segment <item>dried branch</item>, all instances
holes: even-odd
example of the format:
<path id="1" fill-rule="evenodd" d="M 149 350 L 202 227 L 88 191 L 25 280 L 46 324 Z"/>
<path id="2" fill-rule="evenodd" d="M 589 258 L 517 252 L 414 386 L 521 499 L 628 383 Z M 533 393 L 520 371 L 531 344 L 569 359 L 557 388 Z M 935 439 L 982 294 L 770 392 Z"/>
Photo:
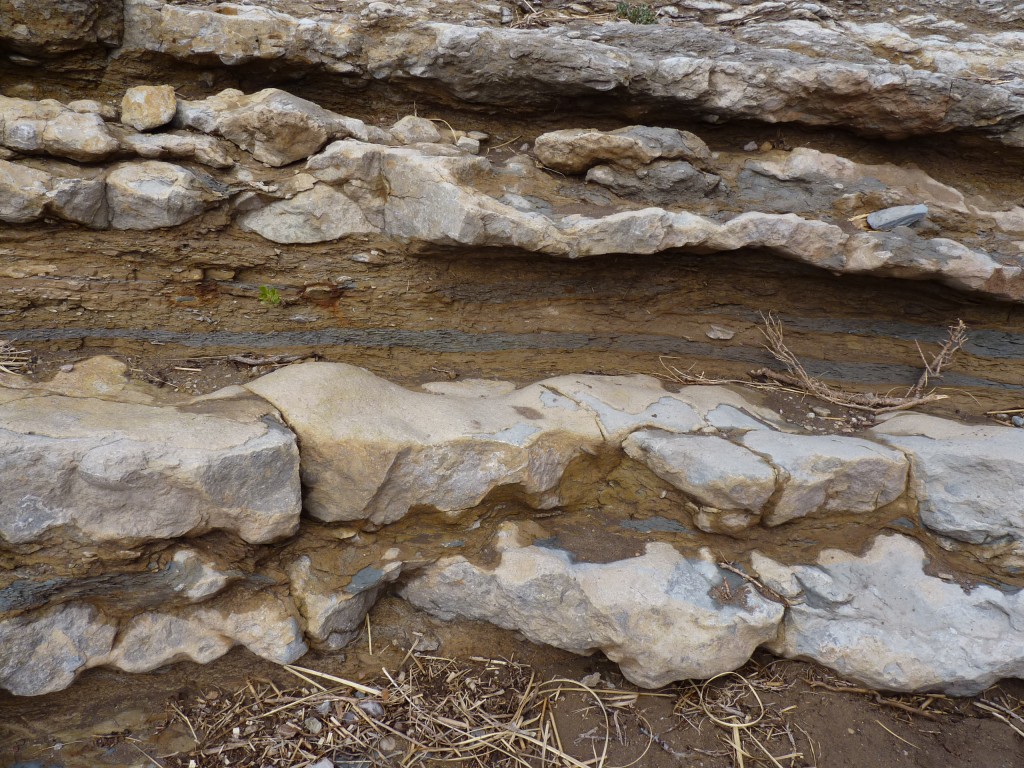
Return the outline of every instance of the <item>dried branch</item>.
<path id="1" fill-rule="evenodd" d="M 761 332 L 765 339 L 765 347 L 786 369 L 786 373 L 763 368 L 750 372 L 751 380 L 709 377 L 703 372 L 695 372 L 693 367 L 683 370 L 666 362 L 676 358 L 661 356 L 659 360 L 669 379 L 685 385 L 740 385 L 762 390 L 784 391 L 811 395 L 819 399 L 847 408 L 876 414 L 906 410 L 945 399 L 948 397 L 926 389 L 932 379 L 941 378 L 941 373 L 967 341 L 967 327 L 961 320 L 949 327 L 947 340 L 929 362 L 921 352 L 925 369 L 918 381 L 903 397 L 849 392 L 835 388 L 812 376 L 785 343 L 783 323 L 772 314 L 761 315 L 764 325 Z"/>
<path id="2" fill-rule="evenodd" d="M 908 390 L 907 397 L 917 398 L 921 396 L 924 388 L 928 386 L 932 377 L 941 378 L 941 370 L 950 363 L 955 355 L 967 341 L 967 327 L 962 320 L 958 320 L 957 325 L 948 327 L 946 341 L 930 362 L 925 357 L 918 343 L 917 348 L 925 367 L 916 385 Z"/>
<path id="3" fill-rule="evenodd" d="M 0 372 L 16 375 L 22 375 L 26 373 L 32 360 L 31 351 L 18 349 L 12 344 L 4 340 L 0 340 Z"/>
<path id="4" fill-rule="evenodd" d="M 754 371 L 750 375 L 795 388 L 828 402 L 852 409 L 878 413 L 906 410 L 922 405 L 946 399 L 945 395 L 922 391 L 930 375 L 937 376 L 966 340 L 966 327 L 961 321 L 950 329 L 949 339 L 930 364 L 925 360 L 926 369 L 918 383 L 905 397 L 897 397 L 847 392 L 830 386 L 808 373 L 800 361 L 785 343 L 782 323 L 770 313 L 762 316 L 765 326 L 761 331 L 766 341 L 765 348 L 786 367 L 788 373 L 781 373 L 765 368 Z"/>

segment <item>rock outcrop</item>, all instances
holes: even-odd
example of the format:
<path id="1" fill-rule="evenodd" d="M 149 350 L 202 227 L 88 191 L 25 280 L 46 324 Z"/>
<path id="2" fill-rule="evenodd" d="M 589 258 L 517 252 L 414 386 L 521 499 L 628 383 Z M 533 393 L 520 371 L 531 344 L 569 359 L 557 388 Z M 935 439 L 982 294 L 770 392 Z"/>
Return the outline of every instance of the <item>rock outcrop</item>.
<path id="1" fill-rule="evenodd" d="M 237 645 L 279 664 L 353 643 L 379 597 L 395 593 L 440 618 L 483 620 L 578 654 L 604 653 L 643 687 L 730 671 L 758 650 L 815 661 L 875 689 L 973 694 L 1003 676 L 1024 677 L 1023 416 L 995 396 L 1019 396 L 1024 337 L 1015 325 L 1024 299 L 1024 211 L 1018 186 L 1024 137 L 1024 12 L 1010 3 L 929 3 L 926 10 L 848 3 L 679 2 L 638 25 L 611 13 L 615 3 L 541 4 L 526 16 L 513 5 L 451 1 L 243 4 L 186 0 L 0 0 L 0 486 L 0 688 L 22 696 L 58 691 L 97 666 L 140 674 L 183 659 L 207 664 Z M 674 385 L 650 376 L 574 372 L 657 370 L 657 355 L 676 381 L 708 381 L 675 355 L 716 361 L 723 382 L 768 362 L 756 322 L 781 311 L 810 374 L 879 392 L 903 384 L 913 394 L 945 375 L 947 415 L 879 414 L 744 388 Z M 976 325 L 955 362 L 940 356 L 913 389 L 919 357 L 956 316 Z M 96 346 L 147 359 L 131 370 L 164 386 L 139 383 L 113 358 L 84 359 Z M 51 378 L 19 375 L 35 342 Z M 959 387 L 986 389 L 984 405 L 964 413 Z"/>
<path id="2" fill-rule="evenodd" d="M 1024 300 L 1023 234 L 1024 209 L 997 210 L 923 174 L 884 166 L 859 166 L 841 157 L 797 149 L 778 160 L 712 154 L 696 135 L 672 129 L 633 126 L 616 131 L 566 130 L 540 135 L 534 145 L 537 163 L 563 173 L 587 176 L 554 190 L 549 177 L 523 154 L 496 163 L 446 140 L 430 120 L 409 116 L 387 131 L 330 111 L 275 88 L 248 95 L 230 89 L 200 101 L 178 100 L 173 133 L 127 133 L 115 140 L 98 113 L 78 113 L 57 102 L 5 99 L 0 108 L 7 113 L 4 144 L 13 149 L 93 161 L 130 151 L 144 158 L 192 160 L 210 167 L 204 171 L 152 160 L 122 162 L 106 170 L 69 178 L 68 168 L 4 161 L 0 183 L 11 189 L 11 200 L 0 211 L 0 220 L 24 224 L 50 215 L 96 228 L 149 230 L 180 225 L 219 205 L 244 230 L 281 244 L 318 243 L 376 235 L 398 244 L 463 248 L 508 248 L 572 259 L 610 254 L 711 253 L 758 249 L 835 272 L 938 280 L 954 287 L 1017 301 Z M 858 230 L 851 212 L 924 199 L 931 205 L 930 238 L 907 226 L 876 232 Z M 594 216 L 569 212 L 590 196 L 589 181 L 622 196 L 610 213 Z M 283 167 L 305 160 L 304 167 L 262 180 L 258 166 Z M 524 210 L 517 202 L 526 196 L 554 201 L 545 211 Z M 229 141 L 244 153 L 240 167 L 216 137 Z M 998 228 L 996 236 L 964 225 L 964 217 Z M 90 202 L 105 189 L 106 211 Z"/>
<path id="3" fill-rule="evenodd" d="M 685 559 L 669 544 L 651 543 L 641 557 L 610 563 L 574 563 L 567 552 L 521 542 L 516 526 L 508 525 L 498 531 L 495 546 L 502 560 L 493 570 L 478 568 L 459 556 L 441 561 L 403 587 L 401 594 L 412 603 L 443 618 L 465 618 L 489 621 L 504 628 L 518 630 L 530 639 L 585 655 L 600 649 L 622 669 L 624 676 L 639 685 L 656 688 L 678 679 L 709 677 L 738 667 L 760 645 L 774 638 L 784 607 L 765 598 L 731 574 L 718 568 L 708 552 L 698 559 Z M 728 579 L 739 582 L 732 593 Z"/>
<path id="4" fill-rule="evenodd" d="M 767 646 L 783 656 L 814 659 L 845 675 L 884 689 L 925 691 L 940 689 L 956 695 L 975 695 L 1002 677 L 1020 677 L 1024 668 L 1021 619 L 1024 591 L 958 583 L 955 573 L 928 574 L 928 561 L 922 546 L 905 536 L 880 536 L 863 556 L 832 550 L 822 552 L 816 564 L 787 567 L 755 560 L 763 578 L 790 601 L 779 637 Z"/>
<path id="5" fill-rule="evenodd" d="M 1023 675 L 1012 628 L 1024 619 L 1020 585 L 1002 539 L 1016 535 L 1006 489 L 1013 472 L 994 455 L 1024 449 L 1024 431 L 1007 427 L 973 428 L 933 417 L 901 415 L 859 435 L 808 435 L 772 410 L 721 387 L 689 387 L 673 392 L 651 377 L 560 376 L 521 388 L 499 382 L 442 382 L 413 392 L 349 365 L 314 363 L 286 367 L 250 383 L 191 400 L 127 381 L 117 362 L 99 359 L 39 385 L 9 376 L 0 390 L 4 499 L 0 506 L 0 546 L 13 563 L 0 582 L 0 685 L 23 696 L 61 689 L 85 669 L 103 665 L 138 673 L 184 658 L 207 663 L 237 644 L 278 663 L 293 661 L 311 647 L 337 650 L 357 636 L 365 614 L 390 583 L 415 604 L 443 618 L 486 620 L 576 653 L 605 652 L 631 680 L 647 686 L 734 669 L 761 645 L 783 655 L 812 658 L 876 687 L 976 692 L 1001 675 Z M 754 539 L 749 568 L 769 589 L 760 591 L 712 556 L 703 532 L 736 537 L 757 525 L 810 532 L 836 529 L 835 520 L 875 541 L 867 554 L 828 549 L 809 563 Z M 627 506 L 604 505 L 604 544 L 636 555 L 596 559 L 572 537 L 576 526 L 596 512 L 587 494 L 607 484 L 637 489 Z M 978 561 L 1003 575 L 1006 587 L 967 586 Z M 502 523 L 507 505 L 548 510 L 544 527 L 524 518 Z M 969 463 L 970 474 L 950 483 L 952 458 Z M 907 535 L 876 535 L 879 524 L 900 527 Z M 300 523 L 299 472 L 305 510 L 312 519 Z"/>

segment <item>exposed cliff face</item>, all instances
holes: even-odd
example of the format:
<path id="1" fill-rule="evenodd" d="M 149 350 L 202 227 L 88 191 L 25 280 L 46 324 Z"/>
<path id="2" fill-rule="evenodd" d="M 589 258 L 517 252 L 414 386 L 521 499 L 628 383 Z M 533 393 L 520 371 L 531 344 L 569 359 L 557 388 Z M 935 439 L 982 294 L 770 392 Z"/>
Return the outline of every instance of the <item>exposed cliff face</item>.
<path id="1" fill-rule="evenodd" d="M 40 374 L 0 381 L 0 686 L 22 696 L 63 689 L 89 667 L 145 672 L 180 659 L 210 662 L 237 644 L 278 663 L 350 643 L 374 602 L 388 590 L 441 617 L 485 620 L 575 653 L 605 652 L 632 681 L 648 686 L 735 669 L 757 649 L 818 661 L 877 688 L 973 693 L 1003 676 L 1024 676 L 1020 475 L 1024 430 L 948 418 L 1006 406 L 1024 374 L 1024 214 L 1019 187 L 1024 147 L 1024 34 L 1002 27 L 1020 11 L 1001 4 L 940 4 L 894 18 L 857 5 L 678 3 L 644 26 L 550 2 L 529 17 L 501 4 L 351 2 L 333 11 L 293 1 L 246 5 L 137 0 L 49 4 L 0 1 L 0 310 L 5 336 L 45 354 Z M 877 393 L 915 381 L 921 350 L 959 316 L 973 326 L 968 347 L 946 373 L 951 409 L 860 421 L 841 409 L 810 419 L 807 405 L 719 387 L 667 387 L 653 377 L 591 375 L 657 369 L 660 353 L 683 357 L 672 365 L 734 376 L 765 363 L 758 313 L 780 310 L 811 373 Z M 140 372 L 204 394 L 190 396 L 128 380 Z M 49 377 L 72 343 L 81 349 L 70 370 Z M 245 372 L 312 355 L 335 361 Z M 89 354 L 110 347 L 130 358 L 130 368 Z"/>

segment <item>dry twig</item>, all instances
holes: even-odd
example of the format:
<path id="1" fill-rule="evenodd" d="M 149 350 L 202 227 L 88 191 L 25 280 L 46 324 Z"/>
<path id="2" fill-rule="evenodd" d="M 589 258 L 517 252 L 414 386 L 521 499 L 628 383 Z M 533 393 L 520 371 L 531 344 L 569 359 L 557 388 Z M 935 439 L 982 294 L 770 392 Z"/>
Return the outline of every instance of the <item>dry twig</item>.
<path id="1" fill-rule="evenodd" d="M 5 340 L 0 340 L 0 372 L 16 375 L 22 375 L 27 372 L 32 359 L 31 351 L 18 349 L 11 343 Z"/>

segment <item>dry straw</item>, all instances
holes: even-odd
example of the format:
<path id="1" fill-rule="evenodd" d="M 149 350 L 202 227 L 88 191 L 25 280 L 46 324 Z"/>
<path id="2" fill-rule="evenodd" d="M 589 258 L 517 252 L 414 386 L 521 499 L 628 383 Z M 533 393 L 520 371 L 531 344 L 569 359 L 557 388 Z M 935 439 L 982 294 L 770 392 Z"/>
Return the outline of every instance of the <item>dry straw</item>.
<path id="1" fill-rule="evenodd" d="M 596 689 L 578 681 L 559 678 L 539 684 L 530 668 L 509 660 L 472 657 L 466 661 L 426 655 L 410 655 L 411 665 L 394 675 L 385 669 L 380 685 L 369 685 L 300 666 L 285 667 L 303 686 L 285 691 L 268 681 L 253 682 L 231 695 L 215 693 L 200 697 L 187 709 L 174 705 L 174 717 L 185 724 L 199 745 L 191 754 L 180 757 L 179 765 L 191 768 L 220 768 L 233 765 L 304 768 L 324 759 L 364 766 L 478 766 L 482 768 L 536 768 L 547 765 L 568 768 L 610 768 L 608 754 L 615 708 L 632 706 L 641 694 L 631 691 Z M 570 694 L 584 694 L 601 713 L 604 731 L 590 759 L 567 753 L 554 716 L 558 699 Z"/>

